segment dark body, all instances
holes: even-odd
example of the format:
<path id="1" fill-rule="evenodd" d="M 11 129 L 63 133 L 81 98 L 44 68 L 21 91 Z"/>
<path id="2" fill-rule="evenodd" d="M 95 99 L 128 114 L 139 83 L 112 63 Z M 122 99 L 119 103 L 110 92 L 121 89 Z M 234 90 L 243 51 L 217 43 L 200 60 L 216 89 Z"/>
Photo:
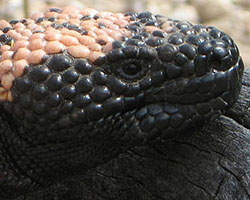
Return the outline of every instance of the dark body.
<path id="1" fill-rule="evenodd" d="M 240 92 L 244 66 L 236 46 L 231 38 L 226 34 L 213 27 L 207 27 L 168 19 L 172 24 L 173 29 L 170 33 L 158 32 L 147 33 L 144 29 L 147 23 L 160 28 L 165 18 L 147 13 L 128 13 L 127 15 L 136 19 L 136 23 L 126 27 L 133 33 L 129 39 L 125 37 L 112 43 L 112 50 L 93 62 L 86 59 L 73 58 L 67 51 L 59 54 L 46 55 L 42 63 L 28 66 L 24 74 L 14 80 L 14 84 L 11 89 L 13 101 L 2 101 L 1 106 L 0 151 L 0 198 L 12 198 L 38 190 L 77 175 L 83 174 L 117 157 L 132 148 L 154 144 L 165 144 L 170 141 L 199 129 L 205 123 L 223 113 L 235 103 Z"/>

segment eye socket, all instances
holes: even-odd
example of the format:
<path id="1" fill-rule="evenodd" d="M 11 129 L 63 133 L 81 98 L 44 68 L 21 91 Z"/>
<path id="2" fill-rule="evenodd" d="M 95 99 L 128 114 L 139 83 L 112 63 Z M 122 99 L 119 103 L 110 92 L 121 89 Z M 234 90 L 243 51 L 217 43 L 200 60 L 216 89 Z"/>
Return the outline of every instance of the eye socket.
<path id="1" fill-rule="evenodd" d="M 133 76 L 140 72 L 142 70 L 141 67 L 142 66 L 137 65 L 134 63 L 129 63 L 131 64 L 122 67 L 123 72 L 128 75 L 131 76 Z"/>
<path id="2" fill-rule="evenodd" d="M 139 79 L 144 76 L 148 71 L 148 64 L 142 61 L 136 60 L 128 60 L 121 63 L 115 63 L 112 68 L 115 74 L 126 80 L 131 81 L 135 81 Z"/>

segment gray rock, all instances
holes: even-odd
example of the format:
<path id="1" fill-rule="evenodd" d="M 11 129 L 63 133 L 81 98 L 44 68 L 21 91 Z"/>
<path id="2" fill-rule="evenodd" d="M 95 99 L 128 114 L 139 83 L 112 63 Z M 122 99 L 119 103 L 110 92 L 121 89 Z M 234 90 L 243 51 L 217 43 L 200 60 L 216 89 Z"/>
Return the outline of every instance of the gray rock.
<path id="1" fill-rule="evenodd" d="M 230 15 L 230 14 L 232 11 L 234 6 L 233 5 L 231 2 L 232 1 L 224 0 L 205 0 L 207 1 L 201 0 L 191 0 L 191 5 L 194 6 L 198 13 L 202 22 L 204 22 L 214 20 L 219 18 L 223 16 Z"/>
<path id="2" fill-rule="evenodd" d="M 197 11 L 193 6 L 185 4 L 179 4 L 171 10 L 169 14 L 170 14 L 171 18 L 175 19 L 188 21 L 194 23 L 199 23 L 199 16 Z"/>

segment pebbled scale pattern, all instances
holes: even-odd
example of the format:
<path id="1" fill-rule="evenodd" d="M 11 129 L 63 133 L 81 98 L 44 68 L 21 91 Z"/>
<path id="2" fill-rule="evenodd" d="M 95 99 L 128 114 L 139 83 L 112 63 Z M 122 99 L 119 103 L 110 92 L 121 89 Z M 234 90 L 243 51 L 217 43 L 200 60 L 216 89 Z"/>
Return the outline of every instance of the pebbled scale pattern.
<path id="1" fill-rule="evenodd" d="M 126 13 L 125 16 L 129 16 L 136 21 L 126 27 L 133 35 L 129 38 L 125 38 L 112 42 L 112 50 L 102 57 L 94 62 L 84 59 L 74 58 L 66 52 L 47 56 L 43 63 L 27 67 L 23 76 L 16 78 L 12 90 L 13 101 L 2 102 L 1 109 L 0 159 L 0 196 L 5 197 L 15 196 L 32 191 L 41 187 L 45 187 L 68 176 L 75 175 L 108 161 L 133 146 L 160 141 L 165 141 L 177 136 L 196 129 L 209 120 L 218 116 L 231 106 L 237 99 L 241 86 L 241 80 L 244 67 L 237 48 L 232 39 L 226 34 L 213 27 L 208 27 L 175 20 L 166 20 L 174 27 L 169 34 L 161 31 L 146 32 L 144 28 L 148 25 L 162 28 L 166 18 L 147 12 L 142 13 Z"/>

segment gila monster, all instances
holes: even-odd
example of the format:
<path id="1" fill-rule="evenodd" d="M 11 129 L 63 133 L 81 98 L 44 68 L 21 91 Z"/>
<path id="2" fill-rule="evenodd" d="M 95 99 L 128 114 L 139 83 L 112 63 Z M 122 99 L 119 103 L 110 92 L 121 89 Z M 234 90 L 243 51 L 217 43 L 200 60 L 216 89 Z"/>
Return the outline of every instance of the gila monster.
<path id="1" fill-rule="evenodd" d="M 188 22 L 169 19 L 160 15 L 155 15 L 149 12 L 135 13 L 117 13 L 97 11 L 89 8 L 80 9 L 68 7 L 64 9 L 52 8 L 44 13 L 36 13 L 27 19 L 6 21 L 0 19 L 0 50 L 1 54 L 0 65 L 0 122 L 0 198 L 13 198 L 50 185 L 71 176 L 83 173 L 108 161 L 136 145 L 144 145 L 154 142 L 163 142 L 195 130 L 208 121 L 218 116 L 234 104 L 240 92 L 244 66 L 237 47 L 231 38 L 225 33 L 212 26 L 194 25 Z"/>

